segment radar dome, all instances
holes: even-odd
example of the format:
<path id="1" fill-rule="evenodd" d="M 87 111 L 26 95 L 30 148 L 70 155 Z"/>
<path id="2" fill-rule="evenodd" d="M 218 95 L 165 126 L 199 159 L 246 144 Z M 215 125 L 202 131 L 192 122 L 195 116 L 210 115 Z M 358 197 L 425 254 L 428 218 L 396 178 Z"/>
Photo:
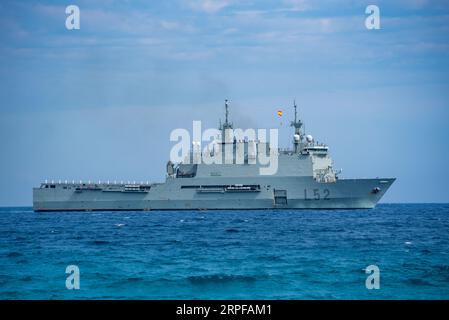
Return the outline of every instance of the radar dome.
<path id="1" fill-rule="evenodd" d="M 294 140 L 297 141 L 301 140 L 300 139 L 300 135 L 296 134 L 294 136 Z"/>
<path id="2" fill-rule="evenodd" d="M 313 143 L 313 139 L 312 135 L 306 135 L 306 138 L 307 142 L 311 143 L 312 141 Z"/>

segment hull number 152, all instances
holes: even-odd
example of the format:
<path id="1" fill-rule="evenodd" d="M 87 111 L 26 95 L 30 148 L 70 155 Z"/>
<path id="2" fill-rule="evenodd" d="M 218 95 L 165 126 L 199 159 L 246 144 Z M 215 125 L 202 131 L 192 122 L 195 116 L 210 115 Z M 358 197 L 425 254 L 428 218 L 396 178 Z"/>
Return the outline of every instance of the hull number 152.
<path id="1" fill-rule="evenodd" d="M 316 189 L 310 190 L 304 189 L 304 200 L 330 200 L 330 193 L 329 189 L 319 190 L 321 189 Z"/>

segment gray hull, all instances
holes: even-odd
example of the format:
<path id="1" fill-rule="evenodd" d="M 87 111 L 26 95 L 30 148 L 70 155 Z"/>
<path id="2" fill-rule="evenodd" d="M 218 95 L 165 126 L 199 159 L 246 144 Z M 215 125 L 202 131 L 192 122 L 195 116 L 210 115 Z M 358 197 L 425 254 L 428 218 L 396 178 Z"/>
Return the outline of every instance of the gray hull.
<path id="1" fill-rule="evenodd" d="M 145 191 L 145 186 L 139 185 L 130 186 L 110 184 L 85 185 L 81 184 L 52 184 L 47 188 L 33 188 L 33 207 L 35 211 L 84 211 L 151 210 L 173 210 L 258 209 L 346 209 L 373 208 L 396 179 L 343 179 L 333 183 L 320 183 L 309 177 L 293 177 L 271 178 L 263 177 L 240 181 L 233 179 L 220 179 L 220 185 L 215 185 L 197 178 L 193 183 L 187 179 L 168 179 L 166 183 L 152 185 Z M 253 190 L 246 189 L 240 185 L 247 186 L 253 186 Z"/>

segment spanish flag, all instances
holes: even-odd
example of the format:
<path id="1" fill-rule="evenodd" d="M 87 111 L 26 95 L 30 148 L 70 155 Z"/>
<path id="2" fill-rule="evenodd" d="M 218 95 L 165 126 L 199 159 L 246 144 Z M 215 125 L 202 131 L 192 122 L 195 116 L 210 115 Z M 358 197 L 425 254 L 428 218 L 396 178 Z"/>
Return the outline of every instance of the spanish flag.
<path id="1" fill-rule="evenodd" d="M 278 110 L 278 112 L 277 113 L 280 118 L 282 115 L 282 110 Z"/>

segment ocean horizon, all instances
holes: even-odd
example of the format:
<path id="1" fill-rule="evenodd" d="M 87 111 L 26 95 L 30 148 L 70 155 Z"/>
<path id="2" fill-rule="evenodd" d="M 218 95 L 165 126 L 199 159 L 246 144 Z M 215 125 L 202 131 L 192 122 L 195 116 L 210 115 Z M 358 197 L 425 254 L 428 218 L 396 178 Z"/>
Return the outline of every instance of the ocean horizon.
<path id="1" fill-rule="evenodd" d="M 0 299 L 449 299 L 449 203 L 405 204 L 393 204 L 381 203 L 375 209 L 355 210 L 286 210 L 132 211 L 110 212 L 62 212 L 34 213 L 31 207 L 0 207 Z M 79 269 L 80 289 L 68 290 L 66 286 L 66 266 L 75 266 Z M 367 289 L 366 280 L 369 275 L 364 269 L 373 265 L 379 268 L 379 289 Z"/>

